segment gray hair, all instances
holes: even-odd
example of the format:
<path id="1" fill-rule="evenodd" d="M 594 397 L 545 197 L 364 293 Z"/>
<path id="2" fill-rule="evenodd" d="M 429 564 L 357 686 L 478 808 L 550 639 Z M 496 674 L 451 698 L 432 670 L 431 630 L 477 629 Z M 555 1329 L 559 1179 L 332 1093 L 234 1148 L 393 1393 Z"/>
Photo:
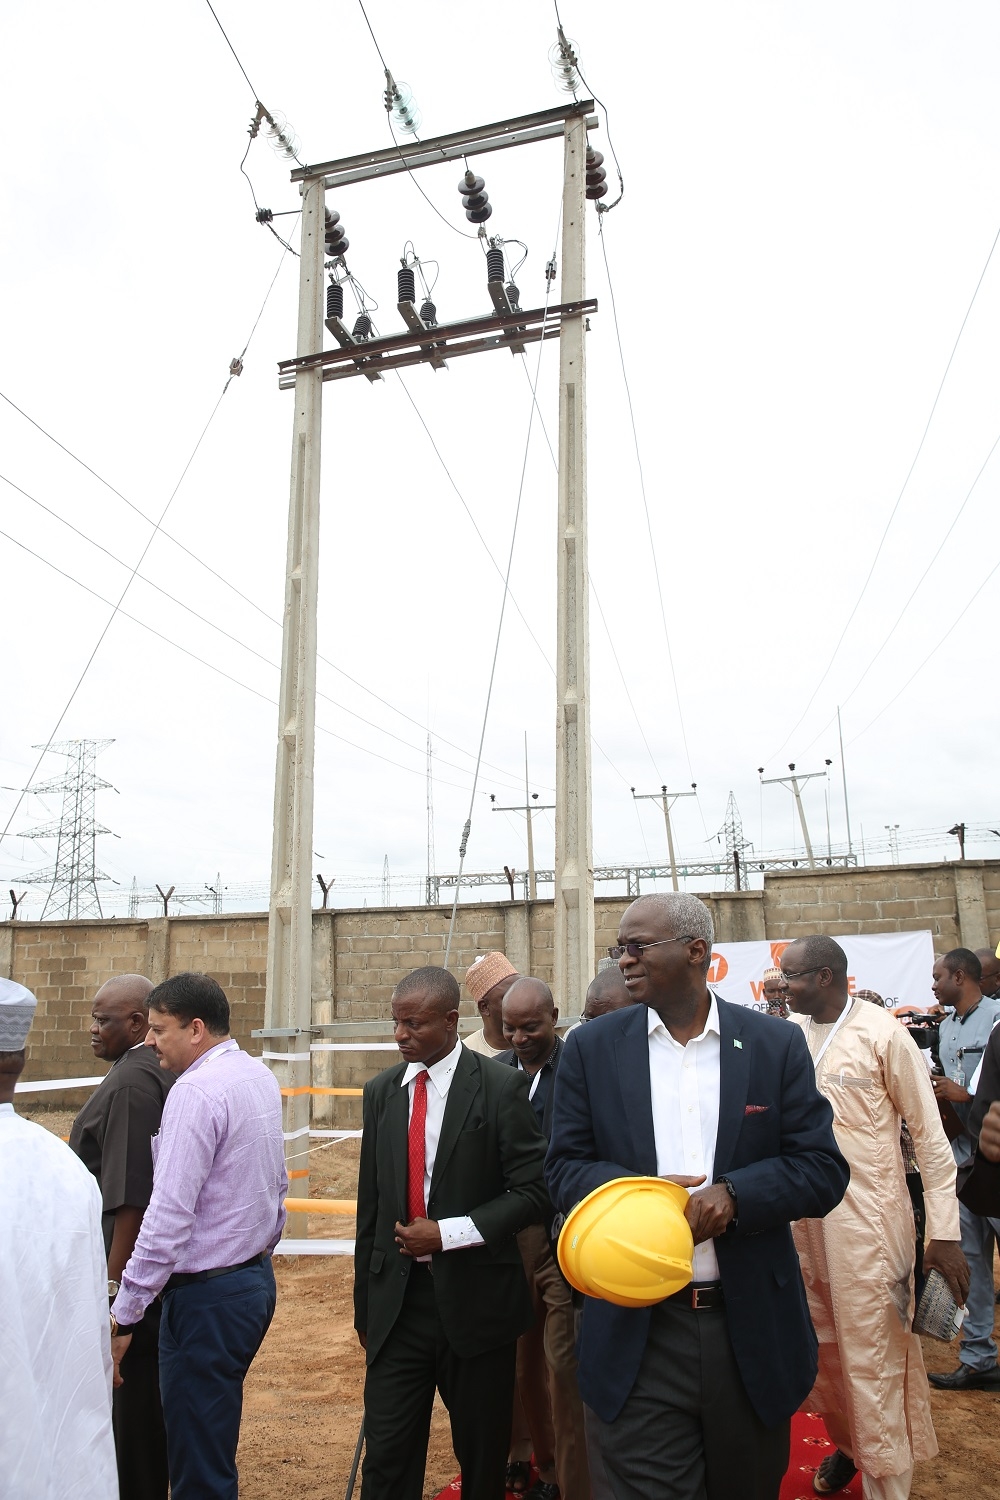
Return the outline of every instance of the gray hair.
<path id="1" fill-rule="evenodd" d="M 641 896 L 629 906 L 629 913 L 636 908 L 652 909 L 667 924 L 671 936 L 687 936 L 704 940 L 710 951 L 714 943 L 714 926 L 711 912 L 705 903 L 692 894 L 684 892 L 666 892 Z"/>

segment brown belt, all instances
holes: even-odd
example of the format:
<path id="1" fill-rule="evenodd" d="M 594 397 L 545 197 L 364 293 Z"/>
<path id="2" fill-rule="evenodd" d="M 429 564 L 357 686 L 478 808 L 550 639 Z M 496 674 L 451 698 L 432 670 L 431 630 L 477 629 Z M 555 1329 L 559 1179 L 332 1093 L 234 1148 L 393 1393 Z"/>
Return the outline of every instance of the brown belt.
<path id="1" fill-rule="evenodd" d="M 724 1306 L 724 1295 L 721 1281 L 712 1283 L 690 1284 L 665 1300 L 699 1311 L 715 1309 Z"/>

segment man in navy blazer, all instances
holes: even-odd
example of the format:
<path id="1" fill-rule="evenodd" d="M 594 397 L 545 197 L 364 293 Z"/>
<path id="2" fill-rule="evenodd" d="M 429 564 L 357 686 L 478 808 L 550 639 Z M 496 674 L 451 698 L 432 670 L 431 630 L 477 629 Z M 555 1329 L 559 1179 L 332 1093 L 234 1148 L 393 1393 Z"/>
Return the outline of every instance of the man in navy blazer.
<path id="1" fill-rule="evenodd" d="M 692 1189 L 686 1212 L 696 1242 L 693 1285 L 649 1309 L 629 1309 L 587 1297 L 578 1354 L 580 1393 L 597 1418 L 602 1451 L 616 1500 L 712 1500 L 738 1493 L 754 1500 L 776 1500 L 788 1460 L 790 1417 L 813 1388 L 818 1352 L 790 1230 L 791 1220 L 824 1216 L 844 1197 L 850 1170 L 834 1139 L 831 1107 L 816 1088 L 813 1067 L 798 1027 L 718 999 L 706 984 L 714 936 L 709 908 L 691 895 L 677 893 L 642 897 L 627 909 L 620 924 L 618 960 L 635 1004 L 569 1033 L 560 1062 L 546 1175 L 554 1205 L 563 1213 L 608 1180 L 634 1175 L 666 1176 Z"/>

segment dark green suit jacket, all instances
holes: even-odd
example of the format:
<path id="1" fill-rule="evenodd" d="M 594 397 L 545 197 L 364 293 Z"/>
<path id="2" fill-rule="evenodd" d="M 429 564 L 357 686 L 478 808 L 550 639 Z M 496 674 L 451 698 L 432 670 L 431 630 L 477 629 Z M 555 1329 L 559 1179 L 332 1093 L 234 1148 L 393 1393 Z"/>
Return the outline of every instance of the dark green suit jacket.
<path id="1" fill-rule="evenodd" d="M 532 1322 L 532 1308 L 515 1235 L 521 1228 L 542 1221 L 548 1202 L 543 1172 L 546 1143 L 528 1099 L 527 1075 L 463 1048 L 448 1094 L 430 1188 L 428 1218 L 470 1215 L 486 1244 L 434 1254 L 432 1265 L 438 1313 L 449 1344 L 460 1357 L 469 1358 L 515 1340 Z M 413 1261 L 395 1243 L 394 1223 L 406 1221 L 409 1090 L 400 1085 L 407 1066 L 400 1062 L 365 1085 L 355 1253 L 355 1329 L 367 1335 L 367 1359 L 370 1364 L 389 1335 L 401 1309 Z"/>

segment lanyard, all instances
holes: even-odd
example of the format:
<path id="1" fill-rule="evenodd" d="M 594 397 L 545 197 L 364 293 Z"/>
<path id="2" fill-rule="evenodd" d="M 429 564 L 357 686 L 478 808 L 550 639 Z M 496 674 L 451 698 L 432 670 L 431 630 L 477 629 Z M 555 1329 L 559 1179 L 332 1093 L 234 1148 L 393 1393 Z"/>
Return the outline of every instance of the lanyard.
<path id="1" fill-rule="evenodd" d="M 854 1000 L 850 995 L 844 1009 L 826 1038 L 815 1059 L 814 1066 L 817 1073 L 820 1062 L 829 1048 L 840 1028 L 847 1018 L 853 1008 Z M 810 1031 L 812 1026 L 812 1018 L 810 1018 Z"/>

